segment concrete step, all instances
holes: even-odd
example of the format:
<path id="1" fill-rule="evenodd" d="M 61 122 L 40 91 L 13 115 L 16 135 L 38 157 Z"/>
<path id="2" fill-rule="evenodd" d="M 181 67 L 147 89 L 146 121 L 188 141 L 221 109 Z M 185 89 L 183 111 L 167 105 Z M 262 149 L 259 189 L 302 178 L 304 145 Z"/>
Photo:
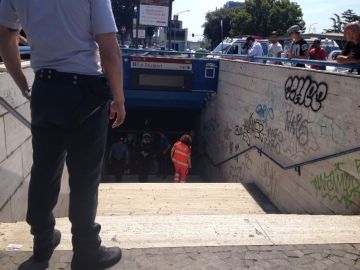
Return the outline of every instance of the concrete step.
<path id="1" fill-rule="evenodd" d="M 126 249 L 141 248 L 187 247 L 224 246 L 284 245 L 313 244 L 360 243 L 360 235 L 358 231 L 360 224 L 360 216 L 321 216 L 299 215 L 252 215 L 242 214 L 240 215 L 191 215 L 165 216 L 161 215 L 145 216 L 132 216 L 98 217 L 98 221 L 102 226 L 101 236 L 105 245 L 115 245 Z M 23 222 L 13 223 L 0 223 L 0 250 L 6 250 L 10 244 L 21 244 L 20 251 L 30 251 L 32 246 L 32 238 L 27 224 Z M 68 219 L 57 219 L 57 227 L 62 233 L 62 241 L 57 250 L 71 250 L 71 243 L 70 224 Z"/>
<path id="2" fill-rule="evenodd" d="M 99 190 L 99 198 L 98 215 L 103 216 L 150 215 L 212 215 L 261 214 L 265 212 L 242 184 L 236 183 L 210 183 L 206 184 L 194 183 L 179 184 L 169 183 L 147 183 L 143 184 L 135 183 L 129 184 L 101 184 Z"/>

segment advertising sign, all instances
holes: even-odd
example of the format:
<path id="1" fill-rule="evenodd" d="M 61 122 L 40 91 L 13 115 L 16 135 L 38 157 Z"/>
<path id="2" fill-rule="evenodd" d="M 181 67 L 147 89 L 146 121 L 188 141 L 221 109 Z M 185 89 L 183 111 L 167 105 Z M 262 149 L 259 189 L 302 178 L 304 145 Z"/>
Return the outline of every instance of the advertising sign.
<path id="1" fill-rule="evenodd" d="M 137 37 L 141 39 L 145 39 L 145 29 L 143 29 L 139 28 L 138 31 L 138 35 Z M 133 38 L 136 38 L 136 29 L 133 29 Z"/>
<path id="2" fill-rule="evenodd" d="M 143 25 L 155 26 L 164 27 L 168 26 L 169 7 L 164 6 L 146 5 L 140 5 L 140 24 Z"/>

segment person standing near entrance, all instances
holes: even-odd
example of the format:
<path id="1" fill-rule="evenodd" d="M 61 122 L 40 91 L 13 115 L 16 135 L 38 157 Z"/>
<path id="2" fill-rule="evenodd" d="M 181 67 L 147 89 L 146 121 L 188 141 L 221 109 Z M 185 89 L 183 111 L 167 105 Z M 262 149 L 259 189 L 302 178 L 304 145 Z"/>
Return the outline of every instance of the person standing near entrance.
<path id="1" fill-rule="evenodd" d="M 310 59 L 314 60 L 325 61 L 326 59 L 326 51 L 321 46 L 321 40 L 319 39 L 315 39 L 313 42 L 312 48 L 310 48 L 309 53 L 309 55 Z M 322 70 L 326 70 L 326 66 L 316 65 L 312 64 L 311 67 L 311 69 Z"/>
<path id="2" fill-rule="evenodd" d="M 303 39 L 300 33 L 300 26 L 296 25 L 292 25 L 287 31 L 289 35 L 292 39 L 293 40 L 291 46 L 290 51 L 286 53 L 288 58 L 301 59 L 308 59 L 309 55 L 308 50 L 309 50 L 309 46 L 307 42 Z M 295 66 L 304 68 L 305 64 L 296 63 Z"/>
<path id="3" fill-rule="evenodd" d="M 183 183 L 185 183 L 190 168 L 192 167 L 191 162 L 191 147 L 192 139 L 190 135 L 184 134 L 180 139 L 180 140 L 176 142 L 173 146 L 171 150 L 171 158 L 174 165 L 175 171 L 174 182 L 177 183 L 180 181 Z"/>
<path id="4" fill-rule="evenodd" d="M 108 159 L 111 166 L 116 177 L 116 182 L 121 182 L 122 178 L 122 176 L 129 162 L 129 149 L 124 137 L 120 137 L 120 139 L 115 143 L 111 146 L 111 148 Z"/>
<path id="5" fill-rule="evenodd" d="M 60 190 L 61 178 L 65 162 L 68 168 L 70 192 L 69 217 L 72 224 L 72 233 L 73 255 L 71 269 L 104 269 L 115 265 L 121 258 L 121 248 L 107 248 L 101 245 L 99 234 L 101 227 L 95 221 L 98 199 L 98 189 L 107 133 L 110 89 L 113 95 L 113 100 L 110 105 L 110 118 L 115 120 L 111 127 L 116 127 L 122 124 L 125 118 L 121 55 L 116 38 L 117 31 L 109 0 L 50 1 L 46 0 L 29 1 L 15 0 L 2 0 L 0 6 L 0 52 L 8 71 L 25 97 L 31 100 L 33 159 L 28 199 L 27 221 L 31 228 L 31 233 L 34 237 L 32 257 L 21 265 L 18 269 L 46 269 L 49 260 L 60 241 L 61 235 L 55 228 L 55 220 L 52 211 L 56 204 Z M 21 27 L 26 32 L 31 48 L 31 65 L 35 72 L 35 78 L 31 92 L 25 75 L 21 69 L 17 38 Z"/>

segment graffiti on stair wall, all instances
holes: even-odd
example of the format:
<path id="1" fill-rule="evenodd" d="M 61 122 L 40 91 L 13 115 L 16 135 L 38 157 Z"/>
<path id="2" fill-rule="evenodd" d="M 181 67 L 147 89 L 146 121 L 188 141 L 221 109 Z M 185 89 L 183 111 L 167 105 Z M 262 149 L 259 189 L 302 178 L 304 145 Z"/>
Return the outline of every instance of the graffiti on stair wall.
<path id="1" fill-rule="evenodd" d="M 359 175 L 360 175 L 360 160 L 355 160 L 356 168 Z"/>
<path id="2" fill-rule="evenodd" d="M 229 179 L 233 182 L 242 182 L 246 180 L 246 173 L 251 167 L 253 163 L 248 153 L 247 153 L 242 157 L 237 157 L 236 159 L 236 163 L 230 166 L 228 175 L 228 179 Z"/>
<path id="3" fill-rule="evenodd" d="M 261 164 L 261 176 L 263 177 L 265 186 L 266 188 L 269 192 L 270 198 L 276 198 L 277 185 L 277 181 L 275 168 L 271 165 L 270 161 L 267 161 Z"/>
<path id="4" fill-rule="evenodd" d="M 309 108 L 310 108 L 315 112 L 319 111 L 322 107 L 322 103 L 326 99 L 328 92 L 328 85 L 324 82 L 319 83 L 313 80 L 310 76 L 302 77 L 295 76 L 293 77 L 289 77 L 285 83 L 285 99 L 290 100 L 295 104 Z"/>
<path id="5" fill-rule="evenodd" d="M 267 124 L 268 120 L 274 120 L 274 112 L 273 108 L 270 107 L 270 109 L 267 105 L 261 104 L 260 104 L 256 107 L 255 111 L 257 115 L 257 117 L 261 120 L 266 124 Z"/>
<path id="6" fill-rule="evenodd" d="M 311 182 L 317 192 L 324 198 L 326 198 L 333 202 L 337 202 L 343 204 L 347 208 L 352 207 L 352 203 L 356 196 L 360 196 L 360 180 L 342 169 L 344 163 L 340 162 L 337 162 L 334 167 L 334 169 L 329 172 L 325 172 L 314 177 L 314 178 Z M 355 164 L 360 177 L 360 160 L 355 160 Z"/>
<path id="7" fill-rule="evenodd" d="M 319 132 L 322 137 L 325 137 L 330 139 L 334 141 L 335 143 L 340 144 L 346 144 L 346 135 L 347 129 L 342 125 L 338 123 L 337 123 L 335 119 L 331 117 L 319 114 L 318 113 L 315 117 L 314 122 L 319 128 Z"/>

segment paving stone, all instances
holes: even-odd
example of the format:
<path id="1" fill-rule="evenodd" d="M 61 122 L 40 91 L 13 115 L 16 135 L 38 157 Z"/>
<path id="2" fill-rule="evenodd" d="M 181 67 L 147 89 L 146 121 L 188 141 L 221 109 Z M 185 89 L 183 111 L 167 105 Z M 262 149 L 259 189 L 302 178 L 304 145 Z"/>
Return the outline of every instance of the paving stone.
<path id="1" fill-rule="evenodd" d="M 281 266 L 286 266 L 288 267 L 292 265 L 290 264 L 289 260 L 283 259 L 273 259 L 268 261 L 270 262 L 270 263 L 278 267 Z"/>
<path id="2" fill-rule="evenodd" d="M 341 263 L 338 263 L 334 265 L 334 267 L 333 265 L 331 269 L 336 270 L 349 270 L 350 268 L 350 267 L 346 265 Z"/>
<path id="3" fill-rule="evenodd" d="M 348 266 L 353 266 L 355 264 L 355 260 L 354 260 L 347 258 L 342 258 L 341 257 L 340 262 Z"/>
<path id="4" fill-rule="evenodd" d="M 339 257 L 335 255 L 331 255 L 327 258 L 330 259 L 332 261 L 336 263 L 340 262 L 340 257 Z"/>
<path id="5" fill-rule="evenodd" d="M 248 251 L 249 252 L 246 252 L 245 256 L 245 260 L 256 260 L 261 259 L 258 253 L 253 251 L 252 252 Z"/>
<path id="6" fill-rule="evenodd" d="M 296 258 L 300 258 L 304 256 L 304 253 L 300 250 L 292 250 L 290 251 L 284 251 L 284 254 L 288 257 L 292 258 L 292 257 Z"/>
<path id="7" fill-rule="evenodd" d="M 306 252 L 314 252 L 309 255 L 303 255 L 304 245 L 301 249 L 295 250 L 296 246 L 292 246 L 290 251 L 287 246 L 277 246 L 277 249 L 273 251 L 267 251 L 269 246 L 263 247 L 259 246 L 257 251 L 253 250 L 251 251 L 244 247 L 225 247 L 221 252 L 221 247 L 165 248 L 123 250 L 123 259 L 111 270 L 205 270 L 209 269 L 214 270 L 260 269 L 289 270 L 294 270 L 309 269 L 314 270 L 337 269 L 360 269 L 360 258 L 346 250 L 346 245 L 342 251 L 337 245 L 335 250 L 330 250 L 331 254 L 324 258 L 323 253 L 319 253 L 320 246 L 313 247 Z M 16 269 L 19 264 L 30 256 L 29 252 L 0 252 L 0 269 Z M 72 251 L 55 251 L 54 255 L 51 261 L 50 270 L 70 270 L 70 263 L 72 255 Z M 343 258 L 333 254 L 344 254 Z"/>
<path id="8" fill-rule="evenodd" d="M 325 257 L 321 254 L 318 253 L 314 253 L 310 255 L 312 257 L 316 259 L 317 260 L 321 260 Z"/>
<path id="9" fill-rule="evenodd" d="M 284 253 L 277 251 L 271 251 L 269 252 L 259 252 L 259 254 L 258 254 L 260 258 L 261 259 L 265 260 L 276 259 L 283 259 L 287 257 L 284 254 Z"/>
<path id="10" fill-rule="evenodd" d="M 344 258 L 346 258 L 356 261 L 358 258 L 359 260 L 360 255 L 359 257 L 360 253 L 359 255 L 352 254 L 351 252 L 353 251 L 348 251 L 351 253 L 346 253 L 344 256 Z"/>
<path id="11" fill-rule="evenodd" d="M 307 265 L 311 264 L 315 262 L 315 259 L 309 256 L 303 256 L 305 257 L 298 258 L 294 258 L 291 260 L 290 261 L 292 265 L 294 265 L 298 266 L 307 264 Z"/>

